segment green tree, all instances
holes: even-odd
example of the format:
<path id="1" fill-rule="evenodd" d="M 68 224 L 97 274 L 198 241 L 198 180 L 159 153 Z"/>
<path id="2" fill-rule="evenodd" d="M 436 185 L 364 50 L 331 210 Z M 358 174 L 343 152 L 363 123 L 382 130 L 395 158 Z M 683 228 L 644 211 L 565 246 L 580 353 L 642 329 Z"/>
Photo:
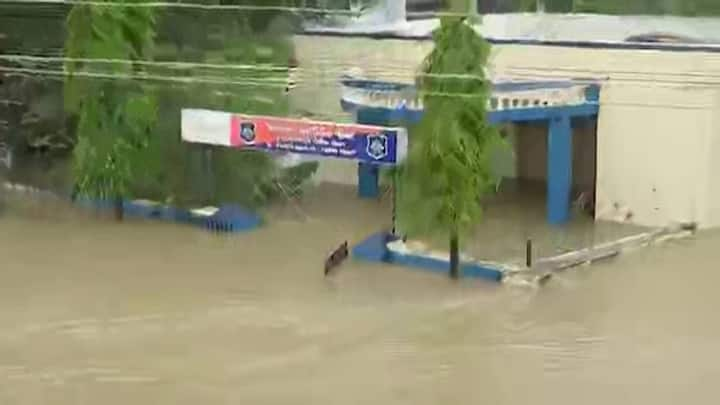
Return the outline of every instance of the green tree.
<path id="1" fill-rule="evenodd" d="M 296 27 L 297 18 L 295 14 L 277 11 L 242 11 L 182 10 L 164 10 L 159 16 L 158 50 L 155 54 L 159 60 L 213 64 L 213 68 L 196 66 L 181 69 L 160 67 L 150 69 L 154 76 L 173 77 L 184 75 L 191 81 L 186 84 L 158 85 L 160 110 L 156 133 L 145 153 L 147 162 L 154 162 L 151 169 L 144 172 L 143 179 L 137 179 L 137 194 L 158 199 L 170 199 L 181 205 L 236 203 L 249 208 L 262 208 L 284 193 L 277 184 L 282 184 L 284 190 L 299 190 L 298 182 L 302 183 L 314 173 L 318 165 L 310 163 L 302 167 L 283 170 L 276 165 L 272 156 L 263 152 L 241 151 L 180 143 L 177 136 L 180 130 L 180 112 L 182 108 L 202 108 L 250 114 L 284 116 L 289 114 L 289 105 L 285 87 L 289 76 L 286 67 L 295 57 L 290 35 Z M 298 6 L 317 7 L 317 4 L 301 4 L 301 0 L 268 0 L 261 4 L 267 6 Z M 202 0 L 209 4 L 260 4 L 244 0 Z M 188 24 L 195 28 L 187 32 L 178 28 Z M 258 67 L 237 69 L 238 65 Z M 191 82 L 209 80 L 215 83 Z M 152 158 L 162 153 L 162 159 Z"/>
<path id="2" fill-rule="evenodd" d="M 423 62 L 418 80 L 418 88 L 422 93 L 425 111 L 422 121 L 411 130 L 408 158 L 399 171 L 398 194 L 398 219 L 404 231 L 420 236 L 436 236 L 440 234 L 449 237 L 450 259 L 450 275 L 455 278 L 460 276 L 460 258 L 459 253 L 461 238 L 469 233 L 482 216 L 482 196 L 495 189 L 496 181 L 490 169 L 490 156 L 495 146 L 502 141 L 498 130 L 488 123 L 486 110 L 492 86 L 485 78 L 484 70 L 490 50 L 489 44 L 462 18 L 442 18 L 440 28 L 433 33 L 435 47 Z M 457 12 L 468 10 L 458 0 L 451 10 Z"/>
<path id="3" fill-rule="evenodd" d="M 222 12 L 216 10 L 139 8 L 74 6 L 67 22 L 66 56 L 77 58 L 122 59 L 132 63 L 71 63 L 66 67 L 70 73 L 66 86 L 66 106 L 69 113 L 77 116 L 78 143 L 74 151 L 74 173 L 77 193 L 97 198 L 120 200 L 124 196 L 140 196 L 182 205 L 236 203 L 252 208 L 262 207 L 284 192 L 279 188 L 298 190 L 297 184 L 302 183 L 314 173 L 318 165 L 306 164 L 298 168 L 280 169 L 270 155 L 260 152 L 234 150 L 187 144 L 179 140 L 181 108 L 203 108 L 252 114 L 287 115 L 289 109 L 285 88 L 289 72 L 281 67 L 294 58 L 290 34 L 295 27 L 296 15 L 277 11 L 244 11 Z M 205 4 L 257 4 L 242 0 L 200 0 Z M 211 65 L 157 65 L 143 63 L 154 59 L 165 62 L 191 62 Z M 301 0 L 274 0 L 262 5 L 295 5 Z M 83 77 L 88 73 L 115 76 L 111 81 Z M 238 65 L 260 67 L 256 69 L 237 69 Z"/>
<path id="4" fill-rule="evenodd" d="M 147 146 L 148 139 L 156 118 L 157 104 L 149 89 L 144 87 L 141 81 L 131 80 L 142 74 L 142 66 L 136 62 L 147 59 L 152 49 L 155 32 L 155 19 L 153 9 L 95 5 L 75 5 L 68 16 L 65 55 L 70 60 L 66 65 L 68 75 L 65 85 L 65 107 L 71 113 L 77 115 L 77 144 L 74 150 L 73 170 L 76 194 L 108 201 L 113 201 L 117 218 L 122 220 L 122 199 L 128 196 L 134 172 L 140 170 L 134 157 L 141 150 Z M 110 80 L 101 80 L 86 77 L 85 64 L 77 59 L 97 59 L 119 59 L 131 61 L 127 63 L 102 64 L 93 68 L 93 74 Z M 125 4 L 141 0 L 124 0 Z"/>

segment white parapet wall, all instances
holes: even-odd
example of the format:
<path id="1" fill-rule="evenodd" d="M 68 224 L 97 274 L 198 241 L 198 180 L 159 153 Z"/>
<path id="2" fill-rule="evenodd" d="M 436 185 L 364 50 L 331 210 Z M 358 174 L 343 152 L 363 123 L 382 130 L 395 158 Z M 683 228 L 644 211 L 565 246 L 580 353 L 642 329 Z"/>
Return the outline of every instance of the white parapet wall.
<path id="1" fill-rule="evenodd" d="M 598 127 L 597 214 L 601 219 L 624 220 L 643 225 L 662 226 L 671 221 L 682 222 L 697 222 L 703 226 L 716 226 L 720 224 L 712 219 L 711 197 L 707 176 L 712 174 L 709 142 L 720 134 L 712 119 L 714 94 L 717 90 L 705 87 L 619 84 L 609 83 L 606 95 L 603 99 Z"/>
<path id="2" fill-rule="evenodd" d="M 587 102 L 586 90 L 587 84 L 580 83 L 573 85 L 568 81 L 567 85 L 563 85 L 524 89 L 505 89 L 495 90 L 487 102 L 487 110 L 492 111 L 509 110 L 523 108 L 530 108 L 579 105 Z M 410 111 L 420 111 L 424 110 L 423 102 L 414 87 L 397 91 L 388 91 L 356 87 L 344 85 L 342 91 L 342 98 L 345 102 L 375 108 L 394 109 L 403 108 Z M 508 81 L 502 83 L 507 87 L 522 85 L 522 81 Z M 349 84 L 355 79 L 364 79 L 360 77 L 354 78 L 349 74 L 346 79 Z"/>
<path id="3" fill-rule="evenodd" d="M 708 170 L 704 172 L 705 176 L 699 182 L 701 188 L 706 191 L 702 197 L 702 210 L 705 214 L 702 223 L 717 227 L 720 226 L 720 181 L 718 181 L 718 175 L 720 175 L 720 91 L 714 92 L 713 108 L 711 112 L 706 115 L 708 134 L 701 159 L 708 163 Z"/>

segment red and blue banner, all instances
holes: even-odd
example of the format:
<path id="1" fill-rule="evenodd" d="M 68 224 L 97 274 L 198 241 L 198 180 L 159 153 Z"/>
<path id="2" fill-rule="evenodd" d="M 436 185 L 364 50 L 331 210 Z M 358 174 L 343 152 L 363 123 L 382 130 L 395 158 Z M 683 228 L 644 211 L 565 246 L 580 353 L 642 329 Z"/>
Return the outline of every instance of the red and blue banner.
<path id="1" fill-rule="evenodd" d="M 182 109 L 182 139 L 187 142 L 265 151 L 280 154 L 290 153 L 314 158 L 332 158 L 387 165 L 394 165 L 403 161 L 407 153 L 407 131 L 403 128 L 392 128 L 377 126 L 310 121 L 309 120 L 235 114 L 226 112 L 197 109 Z"/>
<path id="2" fill-rule="evenodd" d="M 393 165 L 403 161 L 407 151 L 407 135 L 405 129 L 351 124 L 341 124 L 275 117 L 242 115 L 232 115 L 230 126 L 230 147 L 263 150 L 271 152 L 292 153 L 310 156 L 344 159 L 370 163 Z"/>

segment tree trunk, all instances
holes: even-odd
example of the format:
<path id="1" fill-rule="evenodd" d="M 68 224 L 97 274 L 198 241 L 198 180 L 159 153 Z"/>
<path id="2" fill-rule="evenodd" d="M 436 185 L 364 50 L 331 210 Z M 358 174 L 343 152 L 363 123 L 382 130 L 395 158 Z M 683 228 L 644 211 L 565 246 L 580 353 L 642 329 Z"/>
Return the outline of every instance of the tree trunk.
<path id="1" fill-rule="evenodd" d="M 456 231 L 452 231 L 450 237 L 450 277 L 457 280 L 460 276 L 460 266 L 459 237 Z"/>
<path id="2" fill-rule="evenodd" d="M 123 203 L 123 199 L 120 197 L 116 197 L 114 200 L 114 216 L 115 218 L 118 222 L 123 221 L 124 215 Z"/>

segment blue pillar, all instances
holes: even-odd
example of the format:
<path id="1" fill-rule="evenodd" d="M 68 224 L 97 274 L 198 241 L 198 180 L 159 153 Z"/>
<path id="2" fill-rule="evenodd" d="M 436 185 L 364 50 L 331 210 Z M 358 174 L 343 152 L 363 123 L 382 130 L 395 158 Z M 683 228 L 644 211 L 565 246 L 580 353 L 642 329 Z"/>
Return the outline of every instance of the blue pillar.
<path id="1" fill-rule="evenodd" d="M 379 181 L 379 167 L 372 164 L 358 163 L 358 194 L 360 198 L 373 199 L 378 198 L 380 194 Z M 367 125 L 378 125 L 382 126 L 387 124 L 388 118 L 381 110 L 366 108 L 362 108 L 357 111 L 356 120 L 357 123 Z"/>
<path id="2" fill-rule="evenodd" d="M 547 219 L 550 224 L 562 224 L 568 221 L 570 216 L 570 206 L 572 178 L 572 130 L 570 118 L 565 116 L 551 118 L 549 125 L 548 138 L 547 199 Z"/>
<path id="3" fill-rule="evenodd" d="M 358 194 L 360 198 L 374 199 L 379 197 L 380 192 L 379 189 L 379 167 L 376 165 L 365 163 L 359 163 L 358 170 Z"/>

